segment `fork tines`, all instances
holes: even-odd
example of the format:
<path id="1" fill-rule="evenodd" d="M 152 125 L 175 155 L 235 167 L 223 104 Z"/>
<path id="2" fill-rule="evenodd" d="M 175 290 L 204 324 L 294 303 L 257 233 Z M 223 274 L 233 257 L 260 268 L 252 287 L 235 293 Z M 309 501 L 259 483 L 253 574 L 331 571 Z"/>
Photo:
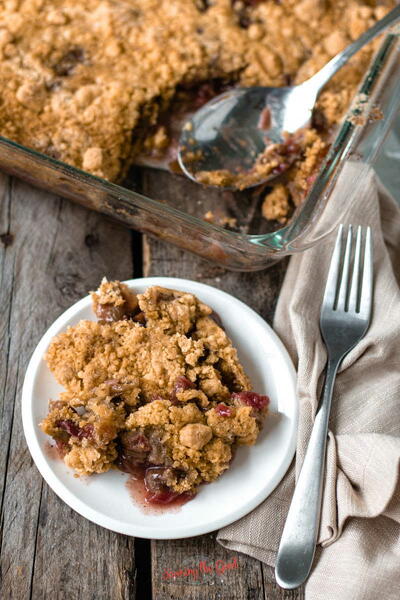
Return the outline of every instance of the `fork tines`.
<path id="1" fill-rule="evenodd" d="M 371 312 L 372 296 L 372 280 L 373 276 L 372 265 L 372 243 L 370 227 L 364 227 L 358 226 L 355 233 L 353 225 L 348 225 L 346 234 L 346 227 L 342 224 L 339 229 L 334 250 L 331 261 L 323 302 L 323 306 L 335 311 L 356 313 L 364 318 L 368 318 Z"/>

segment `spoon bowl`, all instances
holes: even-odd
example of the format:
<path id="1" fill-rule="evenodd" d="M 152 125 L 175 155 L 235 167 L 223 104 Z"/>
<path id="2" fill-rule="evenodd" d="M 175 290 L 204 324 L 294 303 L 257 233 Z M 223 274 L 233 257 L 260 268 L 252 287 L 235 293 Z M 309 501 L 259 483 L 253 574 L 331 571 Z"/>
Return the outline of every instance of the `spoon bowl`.
<path id="1" fill-rule="evenodd" d="M 227 91 L 211 100 L 197 111 L 186 123 L 181 133 L 178 156 L 179 164 L 187 176 L 197 182 L 199 172 L 224 171 L 239 175 L 244 172 L 250 172 L 253 168 L 256 160 L 265 150 L 268 145 L 285 144 L 284 132 L 294 133 L 308 126 L 310 122 L 316 94 L 304 84 L 299 86 L 278 88 L 268 87 L 238 88 Z M 261 182 L 257 180 L 245 187 L 253 187 Z M 238 186 L 223 186 L 234 189 Z M 268 179 L 277 175 L 272 173 Z"/>

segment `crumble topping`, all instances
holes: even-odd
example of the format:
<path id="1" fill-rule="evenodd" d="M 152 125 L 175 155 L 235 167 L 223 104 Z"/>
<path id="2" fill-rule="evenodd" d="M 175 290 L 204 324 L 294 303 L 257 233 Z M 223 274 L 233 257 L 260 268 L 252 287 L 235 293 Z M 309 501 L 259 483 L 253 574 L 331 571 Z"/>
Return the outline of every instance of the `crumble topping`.
<path id="1" fill-rule="evenodd" d="M 215 480 L 228 468 L 236 445 L 255 443 L 267 409 L 268 398 L 251 391 L 251 384 L 238 359 L 237 353 L 212 310 L 191 294 L 155 286 L 138 295 L 120 282 L 103 279 L 98 292 L 92 293 L 93 309 L 99 321 L 81 321 L 52 340 L 45 358 L 52 373 L 65 390 L 57 400 L 50 401 L 48 414 L 41 424 L 42 430 L 54 439 L 67 465 L 79 475 L 104 472 L 115 466 L 132 474 L 139 467 L 145 470 L 144 481 L 153 501 L 167 501 L 178 494 L 195 492 L 199 484 Z"/>
<path id="2" fill-rule="evenodd" d="M 276 220 L 279 222 L 285 223 L 289 208 L 289 193 L 287 188 L 282 184 L 278 184 L 273 187 L 275 188 L 265 196 L 262 206 L 262 213 L 265 218 L 271 220 Z"/>
<path id="3" fill-rule="evenodd" d="M 168 123 L 178 105 L 189 101 L 191 107 L 196 108 L 230 85 L 250 86 L 255 85 L 278 86 L 303 82 L 395 5 L 393 0 L 352 0 L 221 0 L 89 0 L 81 4 L 70 0 L 9 0 L 0 4 L 0 134 L 98 176 L 119 182 L 139 151 L 161 153 L 169 144 Z M 321 117 L 317 135 L 326 141 L 333 126 L 341 119 L 370 60 L 376 41 L 357 54 L 326 87 L 319 98 L 317 108 Z M 302 151 L 287 175 L 289 183 L 307 158 Z"/>

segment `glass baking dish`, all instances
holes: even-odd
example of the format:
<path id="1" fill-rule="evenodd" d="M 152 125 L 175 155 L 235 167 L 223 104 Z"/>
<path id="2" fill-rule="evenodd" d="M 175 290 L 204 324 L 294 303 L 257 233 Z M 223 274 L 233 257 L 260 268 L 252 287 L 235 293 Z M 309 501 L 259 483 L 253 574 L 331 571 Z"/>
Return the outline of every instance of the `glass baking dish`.
<path id="1" fill-rule="evenodd" d="M 243 227 L 238 232 L 204 221 L 204 207 L 199 207 L 200 216 L 195 215 L 198 203 L 194 198 L 192 215 L 166 202 L 158 191 L 158 200 L 144 196 L 124 186 L 111 183 L 0 136 L 0 169 L 111 217 L 132 228 L 174 244 L 233 270 L 250 271 L 263 269 L 285 256 L 313 246 L 330 233 L 344 217 L 346 207 L 357 199 L 357 183 L 373 162 L 400 106 L 400 38 L 396 32 L 386 36 L 371 64 L 358 92 L 358 102 L 350 108 L 306 198 L 296 210 L 287 225 L 267 232 L 268 221 L 259 219 L 257 228 Z M 351 163 L 358 164 L 346 198 L 341 198 L 336 208 L 329 204 L 337 180 L 344 167 Z M 384 116 L 377 120 L 365 118 L 370 107 L 379 108 Z M 363 124 L 354 124 L 354 117 L 361 109 L 363 113 Z M 242 213 L 251 212 L 244 199 Z M 227 192 L 221 192 L 219 201 L 223 202 Z M 199 188 L 197 184 L 192 184 L 195 195 Z"/>

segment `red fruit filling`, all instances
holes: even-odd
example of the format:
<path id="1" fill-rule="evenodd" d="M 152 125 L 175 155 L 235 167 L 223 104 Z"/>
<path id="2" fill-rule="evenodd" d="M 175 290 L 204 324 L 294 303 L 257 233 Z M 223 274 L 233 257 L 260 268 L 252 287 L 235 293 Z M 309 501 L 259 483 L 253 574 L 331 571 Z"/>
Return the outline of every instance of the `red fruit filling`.
<path id="1" fill-rule="evenodd" d="M 228 406 L 222 403 L 219 403 L 215 408 L 216 412 L 221 416 L 226 417 L 230 417 L 232 414 L 232 409 Z"/>
<path id="2" fill-rule="evenodd" d="M 189 389 L 195 389 L 195 386 L 196 387 L 194 383 L 184 376 L 180 376 L 176 379 L 173 390 L 170 397 L 170 399 L 174 404 L 177 400 L 177 393 L 179 393 Z"/>
<path id="3" fill-rule="evenodd" d="M 265 395 L 261 395 L 257 393 L 248 391 L 241 391 L 243 392 L 232 393 L 231 397 L 234 402 L 240 405 L 246 405 L 261 411 L 264 408 L 268 405 L 269 401 L 269 397 Z"/>
<path id="4" fill-rule="evenodd" d="M 172 474 L 174 470 L 170 467 L 155 466 L 157 467 L 148 467 L 145 472 L 144 479 L 145 488 L 147 492 L 145 499 L 146 503 L 157 504 L 169 504 L 179 499 L 179 504 L 183 504 L 193 498 L 193 494 L 188 492 L 180 493 L 175 492 L 167 485 L 168 475 Z"/>
<path id="5" fill-rule="evenodd" d="M 144 464 L 147 460 L 148 455 L 151 451 L 151 447 L 146 436 L 138 432 L 124 432 L 119 439 L 120 445 L 118 454 L 117 465 L 120 470 L 132 474 L 136 474 L 137 467 Z"/>
<path id="6" fill-rule="evenodd" d="M 86 424 L 82 429 L 78 424 L 71 420 L 61 420 L 56 423 L 56 426 L 65 431 L 71 436 L 77 437 L 79 439 L 89 438 L 93 434 L 94 428 L 92 424 Z"/>
<path id="7" fill-rule="evenodd" d="M 159 467 L 150 467 L 146 469 L 144 477 L 144 482 L 147 493 L 146 496 L 146 502 L 166 504 L 176 499 L 180 494 L 175 492 L 169 488 L 166 482 L 167 476 L 172 473 L 172 469 L 168 467 Z"/>
<path id="8" fill-rule="evenodd" d="M 192 494 L 180 494 L 172 490 L 168 485 L 168 480 L 175 471 L 170 467 L 161 465 L 150 466 L 158 461 L 167 460 L 165 448 L 161 444 L 156 432 L 151 432 L 148 437 L 138 432 L 126 432 L 120 435 L 119 451 L 117 463 L 119 469 L 132 475 L 135 481 L 143 481 L 146 492 L 145 501 L 150 504 L 157 504 L 162 505 L 171 503 L 179 499 L 179 503 L 187 501 L 192 498 Z"/>
<path id="9" fill-rule="evenodd" d="M 55 442 L 58 454 L 58 456 L 62 458 L 68 453 L 69 449 L 68 443 L 63 440 L 57 440 L 56 438 Z"/>

